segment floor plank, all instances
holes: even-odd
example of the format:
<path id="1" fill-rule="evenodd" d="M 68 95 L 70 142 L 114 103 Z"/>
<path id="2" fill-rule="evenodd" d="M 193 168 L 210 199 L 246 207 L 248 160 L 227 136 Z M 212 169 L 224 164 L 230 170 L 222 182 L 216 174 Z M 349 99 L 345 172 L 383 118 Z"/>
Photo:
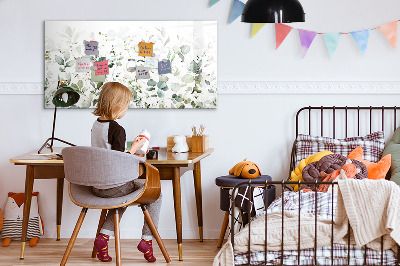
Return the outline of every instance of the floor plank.
<path id="1" fill-rule="evenodd" d="M 20 248 L 20 242 L 16 241 L 12 241 L 9 247 L 4 247 L 0 246 L 0 256 L 1 260 L 0 264 L 5 266 L 18 265 L 59 265 L 68 243 L 69 239 L 61 239 L 61 241 L 55 241 L 55 239 L 40 239 L 36 247 L 26 247 L 24 260 L 19 260 Z M 219 250 L 216 248 L 217 244 L 217 240 L 204 240 L 204 242 L 199 242 L 199 240 L 189 240 L 185 239 L 183 242 L 183 261 L 178 261 L 178 253 L 176 240 L 163 240 L 172 261 L 170 264 L 166 263 L 156 242 L 152 243 L 157 261 L 153 264 L 161 265 L 186 265 L 190 266 L 197 265 L 212 265 L 213 259 Z M 67 265 L 114 265 L 114 263 L 103 263 L 96 259 L 91 258 L 93 240 L 89 239 L 77 239 L 70 255 Z M 136 247 L 140 240 L 131 240 L 121 239 L 122 255 L 122 261 L 123 265 L 130 265 L 149 266 L 150 264 L 143 258 L 143 254 L 136 249 Z M 115 256 L 113 239 L 111 239 L 109 248 L 110 254 L 113 258 Z"/>

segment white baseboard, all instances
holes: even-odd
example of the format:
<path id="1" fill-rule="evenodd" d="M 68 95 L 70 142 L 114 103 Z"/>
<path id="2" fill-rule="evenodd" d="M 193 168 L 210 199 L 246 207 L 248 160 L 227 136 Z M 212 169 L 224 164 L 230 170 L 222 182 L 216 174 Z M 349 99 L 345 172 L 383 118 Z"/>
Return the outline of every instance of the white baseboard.
<path id="1" fill-rule="evenodd" d="M 218 94 L 222 95 L 227 94 L 237 94 L 241 95 L 246 94 L 400 94 L 400 81 L 264 81 L 260 82 L 244 81 L 222 81 L 218 83 Z M 43 83 L 0 83 L 0 94 L 6 95 L 9 94 L 26 94 L 28 95 L 43 94 Z"/>

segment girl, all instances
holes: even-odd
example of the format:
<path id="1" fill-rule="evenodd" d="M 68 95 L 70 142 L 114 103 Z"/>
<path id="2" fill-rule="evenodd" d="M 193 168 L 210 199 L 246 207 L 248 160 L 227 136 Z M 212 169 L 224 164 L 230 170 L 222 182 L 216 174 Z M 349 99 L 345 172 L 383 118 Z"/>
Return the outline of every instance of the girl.
<path id="1" fill-rule="evenodd" d="M 93 124 L 91 132 L 91 145 L 94 147 L 100 147 L 125 152 L 125 148 L 126 136 L 124 128 L 118 124 L 115 120 L 123 117 L 126 113 L 132 97 L 131 91 L 125 86 L 117 82 L 108 82 L 103 85 L 98 101 L 97 106 L 93 114 L 100 117 Z M 94 242 L 95 247 L 97 250 L 97 256 L 99 260 L 108 262 L 113 260 L 108 254 L 108 241 L 110 236 L 114 236 L 114 225 L 113 216 L 116 210 L 109 210 L 99 235 Z M 136 190 L 141 188 L 145 184 L 138 182 L 134 182 L 137 177 L 133 176 L 130 182 L 114 187 L 93 187 L 92 191 L 94 195 L 105 198 L 120 197 L 131 193 Z M 142 232 L 142 239 L 137 247 L 139 251 L 144 252 L 144 258 L 150 262 L 155 262 L 156 258 L 153 255 L 152 242 L 152 233 L 146 221 L 145 220 Z M 159 216 L 162 198 L 161 195 L 157 200 L 147 206 L 150 213 L 156 226 L 158 226 Z M 146 141 L 144 138 L 136 138 L 132 144 L 128 152 L 136 156 L 144 157 L 146 155 L 139 155 L 135 153 L 143 146 Z M 120 219 L 127 207 L 118 208 Z"/>

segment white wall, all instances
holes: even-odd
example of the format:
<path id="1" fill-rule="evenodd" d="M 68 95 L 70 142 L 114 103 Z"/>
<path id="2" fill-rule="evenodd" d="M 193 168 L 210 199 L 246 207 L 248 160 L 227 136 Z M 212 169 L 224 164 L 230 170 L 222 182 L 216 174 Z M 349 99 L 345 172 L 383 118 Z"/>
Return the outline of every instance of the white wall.
<path id="1" fill-rule="evenodd" d="M 231 0 L 222 0 L 209 10 L 208 0 L 162 1 L 150 0 L 144 1 L 122 0 L 111 3 L 105 0 L 93 1 L 56 1 L 0 0 L 0 28 L 1 48 L 0 83 L 21 82 L 43 82 L 43 21 L 48 20 L 218 20 L 218 72 L 220 81 L 399 81 L 398 67 L 399 53 L 392 50 L 379 31 L 372 31 L 367 55 L 362 57 L 350 35 L 343 36 L 334 59 L 330 60 L 321 36 L 317 37 L 305 59 L 301 59 L 298 32 L 292 32 L 278 51 L 274 50 L 275 43 L 273 25 L 267 25 L 250 41 L 251 26 L 237 21 L 231 25 L 227 24 Z M 165 146 L 167 136 L 178 133 L 189 134 L 192 124 L 206 123 L 211 145 L 216 151 L 202 162 L 203 204 L 205 238 L 218 238 L 223 215 L 219 208 L 219 192 L 214 182 L 215 177 L 226 174 L 235 163 L 247 157 L 259 165 L 263 174 L 270 174 L 276 181 L 284 178 L 288 170 L 290 147 L 294 137 L 294 114 L 300 107 L 311 105 L 399 105 L 399 95 L 337 95 L 318 95 L 304 94 L 289 95 L 271 94 L 251 95 L 219 94 L 217 110 L 130 110 L 121 121 L 131 139 L 144 127 L 152 133 L 154 146 Z M 24 190 L 25 168 L 8 163 L 9 158 L 37 149 L 51 133 L 52 111 L 43 109 L 43 95 L 3 95 L 0 99 L 0 207 L 4 207 L 8 191 L 20 192 Z M 308 22 L 292 26 L 316 31 L 347 31 L 373 27 L 397 19 L 400 2 L 385 0 L 378 3 L 372 0 L 330 1 L 302 0 Z M 79 145 L 90 145 L 90 130 L 94 117 L 89 110 L 59 110 L 56 136 Z M 37 180 L 33 189 L 40 192 L 40 209 L 46 228 L 46 237 L 55 237 L 56 180 Z M 187 238 L 197 238 L 197 222 L 192 177 L 189 172 L 182 177 L 183 236 Z M 175 238 L 175 226 L 171 182 L 163 180 L 162 187 L 164 198 L 159 229 L 163 238 Z M 139 238 L 142 220 L 139 208 L 130 208 L 121 223 L 123 238 Z M 61 237 L 69 237 L 80 210 L 71 203 L 65 190 Z M 90 210 L 79 237 L 93 237 L 97 223 L 99 212 Z"/>

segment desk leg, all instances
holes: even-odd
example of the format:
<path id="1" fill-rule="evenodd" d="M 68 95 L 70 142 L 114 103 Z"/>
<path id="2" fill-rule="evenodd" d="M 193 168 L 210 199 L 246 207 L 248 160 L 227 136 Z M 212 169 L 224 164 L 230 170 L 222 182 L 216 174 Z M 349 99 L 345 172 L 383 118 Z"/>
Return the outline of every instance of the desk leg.
<path id="1" fill-rule="evenodd" d="M 199 230 L 200 242 L 203 242 L 203 225 L 202 206 L 202 199 L 201 180 L 201 174 L 200 161 L 196 163 L 195 162 L 193 171 L 194 181 L 195 193 L 196 201 L 197 213 Z"/>
<path id="2" fill-rule="evenodd" d="M 58 178 L 57 181 L 57 222 L 57 241 L 60 241 L 60 234 L 61 224 L 62 212 L 63 194 L 64 182 L 64 178 Z"/>
<path id="3" fill-rule="evenodd" d="M 25 190 L 24 199 L 23 220 L 22 224 L 21 243 L 21 250 L 20 259 L 24 259 L 24 254 L 26 242 L 29 218 L 31 203 L 32 193 L 34 181 L 34 166 L 31 165 L 27 165 L 26 171 Z"/>
<path id="4" fill-rule="evenodd" d="M 178 249 L 179 257 L 179 261 L 182 261 L 182 222 L 181 201 L 181 196 L 180 175 L 180 168 L 178 167 L 174 167 L 173 170 L 174 171 L 173 184 L 174 205 L 175 213 L 176 226 L 177 236 Z"/>

